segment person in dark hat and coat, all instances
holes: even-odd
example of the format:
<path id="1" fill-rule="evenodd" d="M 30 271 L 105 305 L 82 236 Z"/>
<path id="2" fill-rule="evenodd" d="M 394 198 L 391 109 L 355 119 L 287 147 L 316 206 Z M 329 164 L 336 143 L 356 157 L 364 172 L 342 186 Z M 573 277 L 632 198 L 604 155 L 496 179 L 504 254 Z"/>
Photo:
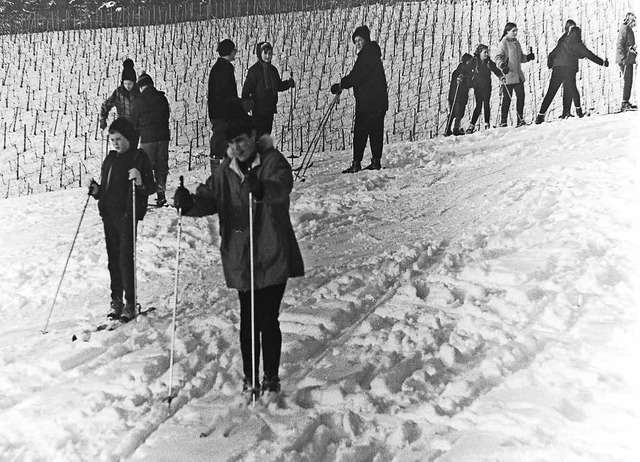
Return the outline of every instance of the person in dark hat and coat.
<path id="1" fill-rule="evenodd" d="M 140 133 L 140 147 L 148 156 L 152 166 L 157 186 L 156 206 L 163 206 L 166 202 L 166 181 L 168 173 L 168 157 L 170 137 L 169 121 L 170 111 L 169 104 L 164 92 L 157 90 L 151 77 L 144 72 L 138 79 L 138 85 L 141 90 L 141 94 L 135 101 L 131 118 L 133 125 Z"/>
<path id="2" fill-rule="evenodd" d="M 134 67 L 134 62 L 128 58 L 123 61 L 123 70 L 121 76 L 121 83 L 114 91 L 104 102 L 101 107 L 100 116 L 100 129 L 103 130 L 107 127 L 107 119 L 111 110 L 115 107 L 116 109 L 117 117 L 123 117 L 130 120 L 134 99 L 139 96 L 140 92 L 136 82 L 136 73 Z"/>
<path id="3" fill-rule="evenodd" d="M 484 129 L 490 128 L 490 101 L 492 89 L 491 76 L 492 71 L 504 84 L 504 78 L 501 74 L 495 62 L 490 58 L 488 46 L 484 44 L 479 44 L 476 48 L 473 59 L 470 65 L 472 72 L 472 82 L 475 100 L 476 105 L 472 115 L 470 125 L 467 129 L 466 133 L 473 133 L 480 115 L 484 110 Z"/>
<path id="4" fill-rule="evenodd" d="M 278 318 L 280 305 L 288 278 L 304 276 L 303 260 L 292 226 L 289 212 L 293 178 L 291 166 L 285 157 L 274 147 L 272 138 L 266 134 L 256 141 L 256 132 L 251 119 L 239 104 L 232 112 L 225 134 L 228 144 L 228 153 L 212 176 L 192 194 L 185 187 L 178 187 L 174 197 L 174 205 L 186 216 L 201 216 L 218 214 L 221 239 L 220 248 L 224 274 L 227 286 L 238 291 L 240 303 L 240 339 L 244 377 L 243 391 L 249 399 L 262 393 L 277 393 L 280 389 L 279 367 L 282 341 Z M 254 266 L 255 346 L 256 369 L 252 369 L 251 302 L 250 234 L 249 230 L 250 192 L 253 199 Z M 262 351 L 264 375 L 261 388 L 258 379 L 260 351 Z"/>
<path id="5" fill-rule="evenodd" d="M 256 47 L 257 62 L 249 68 L 242 91 L 242 98 L 243 102 L 251 101 L 252 117 L 258 139 L 263 134 L 271 134 L 273 126 L 274 115 L 277 111 L 278 93 L 294 87 L 295 83 L 292 78 L 282 81 L 277 69 L 271 62 L 273 55 L 273 46 L 268 42 L 259 42 Z"/>
<path id="6" fill-rule="evenodd" d="M 135 224 L 144 218 L 147 208 L 148 195 L 155 193 L 155 185 L 149 160 L 145 152 L 137 148 L 138 135 L 131 122 L 124 118 L 118 118 L 109 127 L 109 139 L 113 148 L 103 162 L 101 170 L 101 184 L 92 179 L 88 194 L 98 200 L 98 209 L 103 222 L 108 259 L 108 268 L 110 276 L 111 302 L 108 317 L 126 322 L 137 316 L 134 276 L 133 249 L 133 242 L 135 238 L 132 197 L 132 180 L 135 180 L 136 216 Z M 123 304 L 123 291 L 126 302 Z"/>
<path id="7" fill-rule="evenodd" d="M 208 106 L 208 113 L 212 128 L 212 135 L 210 141 L 210 151 L 211 173 L 213 174 L 226 154 L 227 142 L 224 134 L 228 123 L 230 105 L 239 103 L 238 93 L 233 64 L 236 56 L 237 50 L 233 41 L 227 38 L 218 43 L 217 50 L 219 57 L 212 67 L 209 75 L 207 100 Z"/>
<path id="8" fill-rule="evenodd" d="M 468 100 L 468 94 L 472 84 L 472 72 L 471 63 L 473 59 L 472 55 L 468 53 L 464 53 L 459 64 L 456 69 L 452 72 L 448 96 L 448 101 L 450 109 L 450 113 L 447 122 L 445 136 L 453 135 L 463 135 L 464 131 L 461 128 L 461 120 L 464 115 L 465 110 Z M 453 129 L 450 127 L 453 123 Z"/>
<path id="9" fill-rule="evenodd" d="M 356 102 L 353 142 L 353 158 L 351 166 L 346 169 L 341 173 L 354 173 L 361 170 L 361 165 L 367 141 L 369 139 L 372 157 L 371 164 L 365 168 L 371 170 L 377 170 L 381 168 L 381 161 L 383 145 L 384 119 L 388 106 L 388 93 L 387 82 L 381 57 L 381 50 L 377 42 L 371 41 L 369 28 L 365 25 L 356 28 L 352 35 L 352 40 L 357 51 L 357 58 L 353 68 L 349 74 L 331 86 L 331 92 L 336 95 L 344 89 L 353 88 Z"/>

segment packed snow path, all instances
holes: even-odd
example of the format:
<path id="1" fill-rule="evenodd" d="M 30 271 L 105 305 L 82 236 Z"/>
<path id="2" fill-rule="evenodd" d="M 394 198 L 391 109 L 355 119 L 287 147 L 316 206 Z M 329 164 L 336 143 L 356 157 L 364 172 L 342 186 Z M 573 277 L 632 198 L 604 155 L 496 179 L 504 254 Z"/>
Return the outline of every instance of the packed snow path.
<path id="1" fill-rule="evenodd" d="M 173 209 L 151 210 L 139 229 L 139 300 L 158 310 L 113 332 L 85 332 L 102 322 L 108 307 L 108 278 L 102 228 L 94 202 L 90 202 L 46 337 L 40 334 L 86 197 L 83 189 L 0 201 L 0 313 L 6 321 L 0 329 L 0 457 L 4 460 L 282 460 L 286 461 L 565 460 L 632 460 L 637 420 L 637 318 L 634 287 L 638 196 L 634 154 L 636 114 L 620 114 L 513 129 L 495 129 L 471 135 L 386 146 L 381 171 L 344 175 L 337 173 L 349 163 L 350 152 L 319 154 L 306 182 L 294 185 L 292 215 L 307 267 L 307 276 L 289 282 L 281 316 L 284 343 L 281 374 L 285 396 L 282 405 L 250 410 L 238 406 L 241 378 L 237 294 L 225 288 L 219 263 L 217 218 L 183 219 L 174 389 L 178 395 L 167 405 L 169 358 L 177 218 Z M 171 172 L 170 185 L 183 173 L 191 191 L 206 172 Z"/>

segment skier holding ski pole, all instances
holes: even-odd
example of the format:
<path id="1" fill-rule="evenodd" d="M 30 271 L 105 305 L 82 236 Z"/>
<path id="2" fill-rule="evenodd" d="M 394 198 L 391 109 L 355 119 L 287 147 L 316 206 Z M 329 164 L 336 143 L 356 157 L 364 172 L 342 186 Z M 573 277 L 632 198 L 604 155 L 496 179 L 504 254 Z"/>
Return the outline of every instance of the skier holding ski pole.
<path id="1" fill-rule="evenodd" d="M 388 106 L 388 88 L 384 68 L 381 57 L 382 55 L 380 47 L 376 41 L 371 41 L 369 29 L 365 24 L 356 28 L 351 37 L 357 52 L 357 58 L 353 68 L 349 74 L 331 86 L 331 94 L 338 94 L 344 89 L 353 88 L 356 102 L 353 143 L 353 158 L 351 166 L 341 172 L 344 173 L 356 173 L 362 169 L 361 164 L 368 138 L 370 143 L 372 159 L 371 164 L 364 169 L 371 170 L 379 170 L 381 166 L 381 160 L 383 147 L 384 119 Z"/>
<path id="2" fill-rule="evenodd" d="M 217 213 L 219 217 L 221 240 L 220 248 L 224 274 L 227 286 L 237 290 L 240 303 L 240 344 L 243 361 L 243 395 L 249 403 L 262 394 L 277 394 L 280 390 L 279 369 L 282 339 L 278 318 L 280 305 L 288 278 L 304 276 L 304 265 L 289 215 L 290 194 L 293 186 L 292 170 L 288 161 L 274 146 L 272 138 L 266 134 L 257 140 L 253 121 L 239 106 L 225 131 L 228 144 L 227 156 L 213 175 L 192 194 L 185 187 L 179 187 L 174 196 L 174 206 L 182 211 L 183 216 L 203 216 Z M 261 385 L 258 379 L 260 352 L 262 352 L 264 374 Z M 252 329 L 252 316 L 256 327 Z M 250 251 L 252 241 L 254 252 Z"/>
<path id="3" fill-rule="evenodd" d="M 471 69 L 469 64 L 474 57 L 468 53 L 464 53 L 458 66 L 452 73 L 449 91 L 448 101 L 450 109 L 450 113 L 447 122 L 445 136 L 453 135 L 463 135 L 464 133 L 460 126 L 462 117 L 463 117 L 468 100 L 468 94 L 472 79 Z M 454 126 L 453 131 L 451 128 L 452 121 Z"/>
<path id="4" fill-rule="evenodd" d="M 157 192 L 150 161 L 145 152 L 137 147 L 138 135 L 134 127 L 127 119 L 118 118 L 108 127 L 109 139 L 113 147 L 103 162 L 101 172 L 101 185 L 93 179 L 89 187 L 89 195 L 98 200 L 98 208 L 103 221 L 108 258 L 108 267 L 110 275 L 111 300 L 108 318 L 127 322 L 136 317 L 137 309 L 135 278 L 135 241 L 137 222 L 143 219 L 147 209 L 148 196 Z M 123 291 L 125 300 L 123 304 Z"/>

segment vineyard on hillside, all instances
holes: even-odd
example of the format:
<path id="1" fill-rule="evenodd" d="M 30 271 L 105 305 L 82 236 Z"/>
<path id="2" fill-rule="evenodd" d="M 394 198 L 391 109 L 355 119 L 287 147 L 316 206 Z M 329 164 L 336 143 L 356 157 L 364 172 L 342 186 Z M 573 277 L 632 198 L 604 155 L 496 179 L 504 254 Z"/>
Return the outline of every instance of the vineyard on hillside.
<path id="1" fill-rule="evenodd" d="M 527 80 L 525 118 L 533 119 L 548 83 L 550 72 L 546 67 L 546 56 L 560 36 L 565 19 L 573 19 L 582 27 L 585 44 L 598 55 L 614 61 L 616 33 L 621 19 L 631 6 L 629 1 L 507 0 L 465 1 L 432 1 L 377 4 L 260 15 L 222 17 L 205 20 L 153 25 L 60 30 L 0 36 L 0 49 L 3 59 L 0 69 L 0 106 L 2 139 L 0 143 L 0 198 L 84 185 L 89 177 L 97 175 L 108 145 L 97 124 L 100 105 L 119 83 L 122 60 L 128 57 L 134 60 L 138 74 L 146 70 L 154 79 L 158 89 L 166 92 L 171 106 L 171 167 L 176 168 L 203 168 L 207 166 L 209 130 L 206 107 L 207 74 L 217 58 L 215 47 L 217 41 L 230 36 L 240 49 L 235 64 L 237 81 L 240 89 L 249 66 L 255 61 L 254 45 L 263 39 L 274 43 L 274 62 L 285 78 L 293 76 L 297 84 L 296 90 L 280 94 L 279 112 L 274 123 L 274 139 L 286 155 L 304 153 L 331 100 L 330 85 L 349 71 L 356 57 L 350 34 L 359 24 L 369 24 L 373 39 L 380 43 L 389 86 L 390 108 L 385 121 L 386 142 L 431 138 L 443 132 L 448 112 L 446 98 L 450 75 L 463 52 L 471 52 L 480 41 L 494 48 L 507 21 L 517 22 L 523 47 L 533 47 L 537 60 L 522 66 Z M 591 63 L 582 63 L 577 82 L 585 107 L 601 114 L 614 111 L 620 103 L 621 81 L 617 67 L 603 68 Z M 333 112 L 320 141 L 319 150 L 350 150 L 354 102 L 349 90 Z M 491 115 L 495 121 L 499 105 L 498 85 L 495 79 Z M 558 116 L 559 104 L 556 100 L 549 113 L 551 118 Z"/>

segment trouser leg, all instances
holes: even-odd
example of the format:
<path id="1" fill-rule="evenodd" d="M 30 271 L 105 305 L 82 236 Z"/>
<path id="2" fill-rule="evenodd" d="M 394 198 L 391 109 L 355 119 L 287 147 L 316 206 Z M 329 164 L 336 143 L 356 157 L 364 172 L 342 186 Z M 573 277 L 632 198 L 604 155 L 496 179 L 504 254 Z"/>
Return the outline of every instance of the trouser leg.
<path id="1" fill-rule="evenodd" d="M 122 301 L 123 293 L 123 279 L 120 267 L 120 236 L 118 231 L 109 217 L 105 216 L 103 219 L 103 223 L 108 260 L 108 267 L 110 278 L 111 299 L 114 300 Z"/>
<path id="2" fill-rule="evenodd" d="M 521 82 L 514 85 L 514 89 L 517 99 L 516 108 L 517 112 L 518 122 L 521 123 L 524 121 L 523 114 L 524 110 L 525 98 L 524 84 Z"/>
<path id="3" fill-rule="evenodd" d="M 553 68 L 549 83 L 548 89 L 543 99 L 542 104 L 539 110 L 539 114 L 546 114 L 554 98 L 564 79 L 561 71 L 557 68 Z M 566 94 L 566 86 L 564 90 L 563 101 Z"/>
<path id="4" fill-rule="evenodd" d="M 228 126 L 227 120 L 219 119 L 214 119 L 212 122 L 212 135 L 210 141 L 210 162 L 212 176 L 215 173 L 221 161 L 225 158 L 228 145 L 225 134 L 225 131 Z"/>
<path id="5" fill-rule="evenodd" d="M 356 113 L 354 126 L 353 145 L 353 163 L 356 165 L 361 165 L 367 141 L 369 134 L 366 117 L 365 115 Z"/>

